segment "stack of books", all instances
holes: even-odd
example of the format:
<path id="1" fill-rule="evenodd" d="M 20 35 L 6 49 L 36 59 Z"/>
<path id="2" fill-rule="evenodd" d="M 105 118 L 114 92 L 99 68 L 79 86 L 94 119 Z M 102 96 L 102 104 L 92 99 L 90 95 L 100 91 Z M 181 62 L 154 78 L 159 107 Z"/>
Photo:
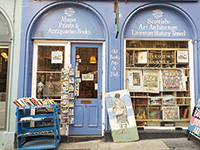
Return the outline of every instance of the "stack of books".
<path id="1" fill-rule="evenodd" d="M 14 104 L 18 107 L 34 106 L 43 105 L 43 102 L 42 101 L 32 97 L 28 97 L 24 98 L 20 98 L 13 101 Z"/>

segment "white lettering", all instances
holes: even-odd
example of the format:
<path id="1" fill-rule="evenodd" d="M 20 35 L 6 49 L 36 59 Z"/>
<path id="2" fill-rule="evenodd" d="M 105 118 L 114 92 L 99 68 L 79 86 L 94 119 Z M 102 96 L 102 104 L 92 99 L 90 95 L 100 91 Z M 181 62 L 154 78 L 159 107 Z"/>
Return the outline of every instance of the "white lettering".
<path id="1" fill-rule="evenodd" d="M 170 24 L 170 20 L 165 19 L 167 18 L 164 19 L 152 20 L 152 18 L 148 18 L 147 21 L 148 24 Z"/>

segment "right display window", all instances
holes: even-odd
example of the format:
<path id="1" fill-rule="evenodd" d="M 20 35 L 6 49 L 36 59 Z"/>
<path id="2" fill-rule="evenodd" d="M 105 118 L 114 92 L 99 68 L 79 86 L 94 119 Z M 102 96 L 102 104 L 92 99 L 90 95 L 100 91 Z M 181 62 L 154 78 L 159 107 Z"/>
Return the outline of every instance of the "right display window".
<path id="1" fill-rule="evenodd" d="M 180 126 L 187 127 L 190 117 L 191 112 L 190 107 L 191 103 L 190 88 L 190 67 L 188 41 L 164 41 L 142 40 L 126 40 L 126 76 L 125 83 L 126 87 L 130 92 L 132 102 L 132 106 L 135 114 L 136 121 L 138 126 Z"/>

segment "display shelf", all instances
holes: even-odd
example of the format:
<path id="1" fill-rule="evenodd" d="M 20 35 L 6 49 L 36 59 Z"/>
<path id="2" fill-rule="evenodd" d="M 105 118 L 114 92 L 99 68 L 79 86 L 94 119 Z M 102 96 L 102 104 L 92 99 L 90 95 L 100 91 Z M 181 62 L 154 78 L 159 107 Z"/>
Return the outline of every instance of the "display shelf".
<path id="1" fill-rule="evenodd" d="M 132 106 L 135 112 L 136 121 L 141 121 L 156 122 L 157 120 L 162 121 L 166 121 L 163 117 L 163 108 L 176 107 L 176 113 L 178 113 L 177 119 L 173 119 L 167 118 L 167 121 L 187 121 L 190 117 L 191 112 L 190 107 L 191 103 L 190 88 L 190 69 L 189 52 L 188 43 L 185 41 L 163 41 L 131 40 L 126 40 L 126 59 L 125 63 L 126 76 L 125 80 L 126 88 L 129 90 L 132 102 Z M 142 107 L 146 107 L 146 112 L 142 111 Z M 148 100 L 148 103 L 143 103 L 144 100 Z M 143 112 L 143 115 L 139 115 L 137 114 Z M 141 110 L 137 109 L 141 106 Z M 182 119 L 182 116 L 187 117 Z M 167 117 L 171 117 L 170 115 Z"/>
<path id="2" fill-rule="evenodd" d="M 37 139 L 26 142 L 23 146 L 23 147 L 20 148 L 20 150 L 28 150 L 43 149 L 56 149 L 58 145 L 55 145 L 54 143 L 54 139 L 52 138 L 48 139 Z M 59 140 L 58 138 L 57 141 Z"/>
<path id="3" fill-rule="evenodd" d="M 59 123 L 58 112 L 59 108 L 56 103 L 52 105 L 43 105 L 27 107 L 18 107 L 17 110 L 16 114 L 17 118 L 17 131 L 18 149 L 52 149 L 57 147 L 60 142 L 61 139 L 59 127 Z M 42 114 L 31 114 L 35 109 L 40 108 L 46 108 L 46 107 L 50 108 L 54 108 L 52 113 Z M 43 123 L 46 121 L 50 121 L 54 123 L 52 124 L 47 124 Z M 37 127 L 36 122 L 41 122 L 42 126 Z M 43 143 L 43 145 L 40 144 L 41 140 Z"/>

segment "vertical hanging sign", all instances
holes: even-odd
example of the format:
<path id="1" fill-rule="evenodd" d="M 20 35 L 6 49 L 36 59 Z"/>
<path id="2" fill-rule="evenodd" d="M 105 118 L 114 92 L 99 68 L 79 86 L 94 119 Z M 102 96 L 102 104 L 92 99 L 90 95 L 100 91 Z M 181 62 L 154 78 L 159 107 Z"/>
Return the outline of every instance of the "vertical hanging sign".
<path id="1" fill-rule="evenodd" d="M 119 33 L 119 7 L 117 5 L 116 9 L 116 13 L 115 24 L 115 38 L 117 38 Z"/>

